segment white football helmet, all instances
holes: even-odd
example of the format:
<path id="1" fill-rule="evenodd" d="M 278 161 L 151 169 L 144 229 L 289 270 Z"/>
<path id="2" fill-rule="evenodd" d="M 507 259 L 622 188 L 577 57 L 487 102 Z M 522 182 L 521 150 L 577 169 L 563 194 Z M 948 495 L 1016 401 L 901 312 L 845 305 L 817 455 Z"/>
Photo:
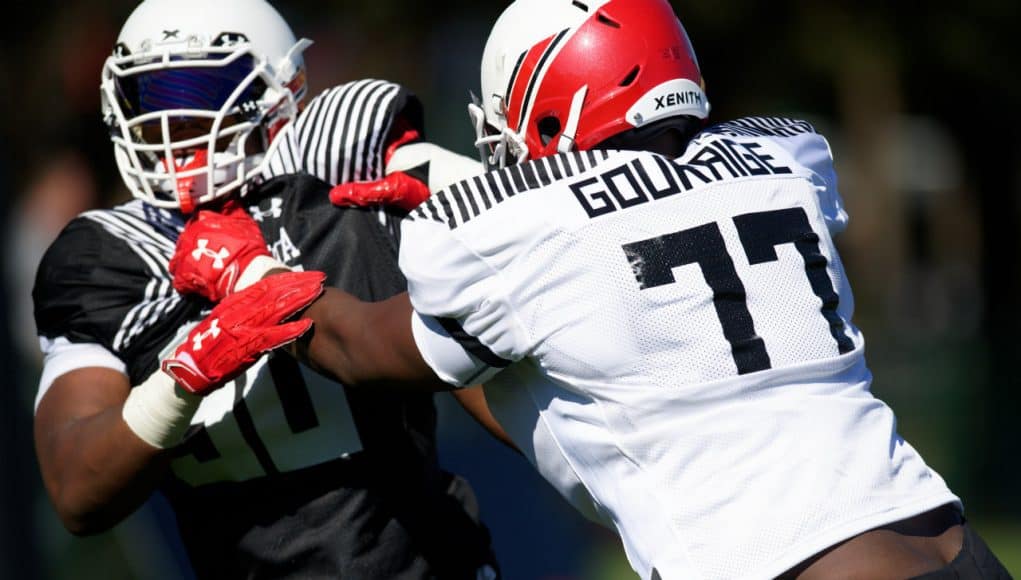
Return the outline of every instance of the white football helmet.
<path id="1" fill-rule="evenodd" d="M 623 132 L 673 118 L 692 117 L 704 121 L 709 115 L 709 106 L 695 53 L 684 29 L 667 0 L 516 0 L 503 12 L 492 29 L 484 51 L 481 68 L 481 98 L 468 106 L 477 137 L 476 144 L 487 167 L 503 167 L 509 158 L 517 162 L 561 152 L 589 149 Z"/>
<path id="2" fill-rule="evenodd" d="M 177 208 L 189 214 L 200 205 L 239 190 L 242 196 L 259 173 L 274 136 L 297 116 L 306 88 L 302 51 L 312 43 L 306 39 L 297 40 L 283 17 L 266 0 L 143 0 L 125 22 L 113 53 L 104 64 L 101 83 L 102 113 L 110 129 L 116 161 L 124 181 L 134 196 L 161 208 Z"/>

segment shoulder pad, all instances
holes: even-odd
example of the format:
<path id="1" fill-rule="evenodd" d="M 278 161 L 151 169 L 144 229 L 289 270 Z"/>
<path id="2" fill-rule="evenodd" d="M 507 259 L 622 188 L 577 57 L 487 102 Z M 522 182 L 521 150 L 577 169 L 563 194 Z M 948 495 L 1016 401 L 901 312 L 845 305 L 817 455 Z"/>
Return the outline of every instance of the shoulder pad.
<path id="1" fill-rule="evenodd" d="M 592 169 L 613 156 L 614 152 L 599 150 L 581 152 L 562 153 L 492 171 L 458 182 L 436 193 L 411 212 L 406 219 L 413 220 L 433 220 L 445 224 L 453 230 L 478 216 L 484 212 L 514 196 L 547 186 L 559 180 L 575 177 Z"/>

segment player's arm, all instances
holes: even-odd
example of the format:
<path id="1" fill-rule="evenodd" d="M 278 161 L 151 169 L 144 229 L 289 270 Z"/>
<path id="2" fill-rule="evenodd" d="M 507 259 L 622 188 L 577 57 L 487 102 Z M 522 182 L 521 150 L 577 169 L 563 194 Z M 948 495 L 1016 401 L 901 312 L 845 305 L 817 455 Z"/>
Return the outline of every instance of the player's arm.
<path id="1" fill-rule="evenodd" d="M 487 402 L 483 385 L 476 386 L 454 390 L 452 394 L 469 415 L 473 417 L 478 423 L 497 439 L 509 447 L 517 451 L 519 450 L 496 419 L 492 414 Z"/>
<path id="2" fill-rule="evenodd" d="M 43 482 L 57 513 L 67 529 L 78 536 L 104 531 L 131 513 L 146 500 L 166 471 L 168 460 L 165 451 L 141 440 L 123 420 L 123 409 L 131 388 L 128 376 L 118 371 L 103 367 L 87 367 L 71 371 L 57 378 L 39 403 L 34 422 L 34 439 Z"/>
<path id="3" fill-rule="evenodd" d="M 311 367 L 347 385 L 357 386 L 387 383 L 432 391 L 447 390 L 452 387 L 437 378 L 419 354 L 411 329 L 412 309 L 406 292 L 379 302 L 366 302 L 338 289 L 328 287 L 322 296 L 307 309 L 305 317 L 316 322 L 316 328 L 294 348 L 300 359 Z M 255 280 L 272 278 L 281 272 L 269 258 L 265 240 L 254 221 L 239 207 L 222 212 L 203 210 L 190 220 L 178 240 L 176 250 L 169 264 L 175 289 L 182 293 L 198 293 L 213 301 L 223 300 Z M 259 258 L 272 266 L 268 268 L 257 267 Z M 216 253 L 221 259 L 210 259 L 207 253 Z M 195 252 L 200 246 L 208 252 Z"/>
<path id="4" fill-rule="evenodd" d="M 136 509 L 150 494 L 165 473 L 169 460 L 166 451 L 180 442 L 202 398 L 243 372 L 264 353 L 290 342 L 309 329 L 311 321 L 284 322 L 320 295 L 324 276 L 316 272 L 276 275 L 224 300 L 188 336 L 163 363 L 163 369 L 133 388 L 126 374 L 111 368 L 82 366 L 59 375 L 42 396 L 36 412 L 34 438 L 45 487 L 63 523 L 73 533 L 81 535 L 103 532 Z"/>
<path id="5" fill-rule="evenodd" d="M 326 293 L 306 311 L 306 316 L 315 321 L 315 329 L 306 339 L 292 346 L 290 351 L 308 366 L 347 385 L 376 385 L 387 388 L 421 389 L 429 391 L 448 390 L 453 387 L 438 378 L 421 356 L 411 329 L 412 309 L 406 293 L 402 293 L 381 302 L 365 302 L 337 289 L 327 289 Z M 214 301 L 235 291 L 256 277 L 271 276 L 282 270 L 262 268 L 252 257 L 268 258 L 265 240 L 250 218 L 242 212 L 229 211 L 225 213 L 203 211 L 190 221 L 180 237 L 170 266 L 175 288 L 182 293 L 199 293 Z M 455 394 L 465 409 L 498 439 L 513 446 L 486 406 L 481 390 Z M 206 252 L 194 252 L 202 240 L 206 249 L 226 257 L 218 261 L 209 259 Z"/>
<path id="6" fill-rule="evenodd" d="M 364 302 L 342 291 L 328 288 L 322 297 L 305 310 L 305 316 L 314 320 L 314 330 L 294 344 L 296 355 L 309 366 L 347 385 L 413 389 L 432 391 L 450 390 L 454 386 L 441 380 L 423 358 L 412 332 L 413 311 L 406 292 L 381 302 Z M 481 385 L 452 390 L 453 395 L 469 415 L 498 440 L 517 451 L 516 446 L 490 411 Z"/>
<path id="7" fill-rule="evenodd" d="M 315 322 L 314 330 L 296 344 L 298 357 L 317 370 L 333 377 L 343 384 L 352 386 L 393 385 L 402 388 L 436 391 L 450 390 L 452 386 L 439 379 L 421 356 L 411 330 L 412 308 L 407 293 L 401 293 L 380 302 L 364 302 L 345 292 L 328 287 L 323 296 L 306 310 L 304 315 Z"/>

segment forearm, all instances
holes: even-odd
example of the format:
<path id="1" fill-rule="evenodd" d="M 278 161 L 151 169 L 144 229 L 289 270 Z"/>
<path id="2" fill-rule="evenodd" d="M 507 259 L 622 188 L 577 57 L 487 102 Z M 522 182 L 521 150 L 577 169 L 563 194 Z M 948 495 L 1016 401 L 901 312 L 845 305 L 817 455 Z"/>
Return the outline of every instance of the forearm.
<path id="1" fill-rule="evenodd" d="M 430 391 L 450 390 L 450 386 L 438 379 L 421 357 L 414 340 L 411 329 L 412 308 L 406 293 L 380 302 L 363 302 L 351 295 L 329 287 L 325 294 L 305 311 L 305 315 L 314 321 L 313 331 L 298 344 L 298 356 L 309 365 L 346 385 L 359 386 L 383 385 Z"/>
<path id="2" fill-rule="evenodd" d="M 143 442 L 125 425 L 119 407 L 75 421 L 45 443 L 49 450 L 40 448 L 39 453 L 47 489 L 58 514 L 67 529 L 77 535 L 87 535 L 105 531 L 136 510 L 151 494 L 166 471 L 168 463 L 167 454 Z"/>
<path id="3" fill-rule="evenodd" d="M 45 485 L 56 511 L 67 528 L 75 534 L 89 534 L 103 531 L 118 522 L 144 502 L 166 472 L 169 459 L 166 453 L 144 441 L 128 426 L 123 416 L 125 404 L 133 390 L 123 373 L 104 368 L 83 368 L 68 373 L 56 380 L 41 401 L 36 413 L 34 431 L 37 456 Z"/>
<path id="4" fill-rule="evenodd" d="M 459 389 L 451 393 L 469 415 L 473 417 L 476 421 L 494 437 L 508 447 L 519 453 L 519 449 L 492 414 L 487 402 L 483 385 L 476 386 Z"/>

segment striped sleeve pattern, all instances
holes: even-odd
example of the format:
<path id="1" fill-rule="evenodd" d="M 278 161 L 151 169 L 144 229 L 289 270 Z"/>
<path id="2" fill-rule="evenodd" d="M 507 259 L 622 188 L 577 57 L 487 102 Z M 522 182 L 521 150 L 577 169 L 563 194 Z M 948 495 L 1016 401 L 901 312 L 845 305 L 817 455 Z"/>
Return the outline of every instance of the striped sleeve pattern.
<path id="1" fill-rule="evenodd" d="M 779 117 L 747 117 L 718 124 L 707 128 L 703 133 L 717 134 L 738 137 L 744 136 L 751 137 L 792 137 L 803 134 L 816 133 L 815 129 L 808 121 Z"/>
<path id="2" fill-rule="evenodd" d="M 130 346 L 133 340 L 158 322 L 163 314 L 175 308 L 182 298 L 174 291 L 168 265 L 175 248 L 174 242 L 159 231 L 147 220 L 141 210 L 141 204 L 136 202 L 111 211 L 97 210 L 84 213 L 82 217 L 97 223 L 113 236 L 123 241 L 127 246 L 145 265 L 152 275 L 144 290 L 144 298 L 128 311 L 113 339 L 112 345 L 114 352 L 122 352 Z"/>
<path id="3" fill-rule="evenodd" d="M 487 210 L 515 196 L 550 185 L 555 181 L 576 176 L 589 170 L 610 157 L 611 153 L 606 151 L 587 151 L 555 155 L 500 169 L 456 183 L 432 196 L 410 213 L 406 219 L 415 220 L 431 220 L 446 224 L 452 230 L 468 222 Z"/>
<path id="4" fill-rule="evenodd" d="M 297 172 L 307 172 L 331 184 L 355 181 L 369 181 L 381 178 L 384 172 L 385 141 L 395 116 L 412 96 L 400 85 L 381 80 L 367 79 L 352 82 L 328 89 L 313 99 L 287 134 L 279 137 L 283 140 L 272 153 L 267 166 L 268 177 Z"/>

